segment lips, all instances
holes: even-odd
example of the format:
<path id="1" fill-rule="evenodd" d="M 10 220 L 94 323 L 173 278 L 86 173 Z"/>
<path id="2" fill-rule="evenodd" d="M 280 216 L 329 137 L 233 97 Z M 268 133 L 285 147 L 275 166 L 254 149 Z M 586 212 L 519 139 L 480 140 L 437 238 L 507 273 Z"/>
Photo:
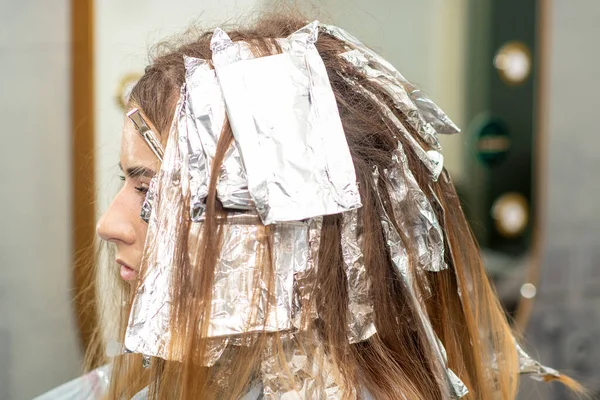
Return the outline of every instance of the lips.
<path id="1" fill-rule="evenodd" d="M 131 281 L 135 280 L 137 276 L 137 272 L 121 259 L 117 259 L 116 262 L 121 266 L 120 271 L 120 275 L 123 280 L 127 281 Z"/>

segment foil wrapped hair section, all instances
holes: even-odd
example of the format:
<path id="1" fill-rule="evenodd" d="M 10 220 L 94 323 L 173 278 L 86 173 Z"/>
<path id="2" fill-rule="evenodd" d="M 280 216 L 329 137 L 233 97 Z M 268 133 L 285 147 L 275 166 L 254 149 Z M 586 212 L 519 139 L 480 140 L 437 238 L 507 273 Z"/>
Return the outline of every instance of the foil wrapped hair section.
<path id="1" fill-rule="evenodd" d="M 152 192 L 153 209 L 150 214 L 148 230 L 140 274 L 140 282 L 132 306 L 124 341 L 125 348 L 129 351 L 154 356 L 165 356 L 170 342 L 170 310 L 171 298 L 170 289 L 172 280 L 171 271 L 176 249 L 179 244 L 175 242 L 176 233 L 185 215 L 182 195 L 188 187 L 188 174 L 182 174 L 187 168 L 185 155 L 179 150 L 188 148 L 179 144 L 186 141 L 185 116 L 185 86 L 184 86 L 177 104 L 161 169 L 156 177 L 155 189 L 148 192 L 147 199 Z M 161 200 L 155 203 L 155 196 Z"/>
<path id="2" fill-rule="evenodd" d="M 191 212 L 192 220 L 196 222 L 201 218 L 210 180 L 213 161 L 216 154 L 217 145 L 225 128 L 226 111 L 222 93 L 214 71 L 211 67 L 209 61 L 191 57 L 184 57 L 186 72 L 187 95 L 186 110 L 188 133 L 189 168 L 191 191 Z M 254 206 L 248 188 L 246 173 L 237 144 L 233 142 L 227 150 L 220 168 L 217 184 L 217 197 L 225 208 L 244 210 L 253 210 Z"/>
<path id="3" fill-rule="evenodd" d="M 140 217 L 144 222 L 149 223 L 150 217 L 154 204 L 154 200 L 156 196 L 157 175 L 156 175 L 150 179 L 149 187 L 144 200 L 141 208 Z"/>
<path id="4" fill-rule="evenodd" d="M 390 185 L 389 189 L 394 215 L 406 237 L 412 241 L 412 245 L 416 248 L 418 257 L 418 267 L 423 271 L 438 272 L 447 268 L 444 257 L 445 245 L 443 232 L 434 209 L 427 196 L 420 187 L 408 165 L 407 159 L 401 144 L 398 142 L 398 148 L 392 155 L 395 167 L 384 171 L 385 178 Z"/>
<path id="5" fill-rule="evenodd" d="M 283 53 L 266 57 L 254 58 L 248 43 L 234 42 L 221 30 L 216 30 L 212 39 L 213 62 L 226 105 L 227 115 L 247 173 L 248 188 L 257 211 L 265 224 L 303 219 L 347 211 L 361 206 L 353 164 L 345 137 L 335 99 L 324 64 L 314 44 L 318 34 L 318 22 L 315 21 L 285 39 L 277 39 Z"/>
<path id="6" fill-rule="evenodd" d="M 410 103 L 403 104 L 405 107 L 416 109 L 416 112 L 410 112 L 408 116 L 417 131 L 425 141 L 434 143 L 438 140 L 433 137 L 434 133 L 441 134 L 453 134 L 461 131 L 442 110 L 421 91 L 417 89 L 409 82 L 404 77 L 392 64 L 374 51 L 366 46 L 355 37 L 343 29 L 332 25 L 321 25 L 321 29 L 326 33 L 340 40 L 346 44 L 350 50 L 358 50 L 373 68 L 383 75 L 391 78 L 391 83 L 400 87 L 407 93 L 410 99 Z"/>
<path id="7" fill-rule="evenodd" d="M 424 148 L 387 106 L 372 93 L 363 90 L 369 97 L 375 101 L 396 126 L 424 164 L 430 171 L 433 181 L 437 180 L 443 167 L 443 156 L 441 152 L 441 146 L 437 137 L 437 133 L 432 126 L 423 121 L 420 111 L 400 81 L 385 70 L 378 69 L 371 64 L 365 55 L 360 50 L 354 49 L 339 56 L 351 64 L 369 80 L 382 89 L 393 101 L 395 106 L 406 118 L 408 122 L 428 146 L 428 148 Z M 405 80 L 404 85 L 409 84 Z M 434 107 L 436 105 L 429 100 Z"/>
<path id="8" fill-rule="evenodd" d="M 547 381 L 551 380 L 560 379 L 560 373 L 553 369 L 545 366 L 540 363 L 527 354 L 520 345 L 516 344 L 516 348 L 518 356 L 519 362 L 519 370 L 520 374 L 527 375 L 531 378 L 535 380 L 542 381 Z"/>
<path id="9" fill-rule="evenodd" d="M 362 246 L 363 239 L 358 226 L 358 213 L 356 209 L 342 214 L 341 245 L 347 284 L 348 302 L 348 314 L 347 318 L 348 330 L 348 340 L 351 344 L 366 340 L 376 333 L 376 328 L 374 322 L 374 314 L 371 291 L 372 285 L 366 269 Z"/>
<path id="10" fill-rule="evenodd" d="M 414 271 L 411 269 L 407 249 L 395 224 L 386 211 L 382 211 L 381 220 L 387 247 L 393 264 L 398 275 L 410 295 L 413 303 L 413 307 L 417 313 L 418 321 L 427 337 L 433 353 L 437 356 L 439 372 L 441 376 L 438 377 L 441 382 L 446 382 L 449 394 L 455 399 L 465 396 L 468 392 L 466 386 L 447 365 L 447 357 L 445 348 L 435 332 L 427 313 L 422 294 L 418 290 L 415 280 Z M 379 189 L 379 179 L 381 178 L 377 168 L 373 170 L 374 187 Z M 379 201 L 383 210 L 385 210 L 385 206 L 381 197 L 378 192 Z"/>
<path id="11" fill-rule="evenodd" d="M 336 378 L 340 375 L 326 353 L 323 345 L 315 332 L 287 336 L 281 339 L 281 347 L 283 357 L 273 350 L 276 346 L 272 343 L 268 348 L 261 364 L 261 375 L 263 390 L 263 398 L 268 399 L 324 399 L 337 400 L 343 398 L 343 390 Z M 283 360 L 286 365 L 281 365 Z"/>

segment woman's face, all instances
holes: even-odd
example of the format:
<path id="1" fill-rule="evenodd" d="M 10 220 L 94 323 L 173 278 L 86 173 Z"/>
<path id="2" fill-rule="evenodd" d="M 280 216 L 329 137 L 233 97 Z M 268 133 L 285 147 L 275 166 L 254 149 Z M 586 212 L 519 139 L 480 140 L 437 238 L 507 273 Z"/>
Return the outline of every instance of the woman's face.
<path id="1" fill-rule="evenodd" d="M 122 172 L 121 179 L 125 182 L 108 209 L 98 222 L 97 233 L 104 240 L 116 245 L 116 262 L 120 268 L 120 275 L 125 280 L 131 282 L 137 278 L 148 226 L 140 217 L 141 208 L 151 179 L 156 173 L 160 167 L 160 162 L 133 125 L 129 118 L 125 118 L 121 140 L 119 165 Z M 150 123 L 149 126 L 153 131 L 157 132 Z"/>

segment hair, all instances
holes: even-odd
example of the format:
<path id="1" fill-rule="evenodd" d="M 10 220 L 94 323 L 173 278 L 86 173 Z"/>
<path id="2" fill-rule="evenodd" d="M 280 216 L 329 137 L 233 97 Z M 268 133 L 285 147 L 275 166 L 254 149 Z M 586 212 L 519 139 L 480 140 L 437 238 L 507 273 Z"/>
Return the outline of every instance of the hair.
<path id="1" fill-rule="evenodd" d="M 365 268 L 375 290 L 371 291 L 377 333 L 365 341 L 351 344 L 347 339 L 346 324 L 348 297 L 341 245 L 341 214 L 323 216 L 317 271 L 310 298 L 318 314 L 318 323 L 311 327 L 336 371 L 335 378 L 343 390 L 343 398 L 360 397 L 363 387 L 376 399 L 445 399 L 448 394 L 436 371 L 439 366 L 422 327 L 413 323 L 418 317 L 407 290 L 399 280 L 386 245 L 381 216 L 385 211 L 399 227 L 403 215 L 394 215 L 388 201 L 379 202 L 377 192 L 389 199 L 389 183 L 381 176 L 376 187 L 372 175 L 374 166 L 381 171 L 392 166 L 392 156 L 399 140 L 404 148 L 410 169 L 421 187 L 432 204 L 440 204 L 435 211 L 445 233 L 447 270 L 415 275 L 418 287 L 431 287 L 431 295 L 424 300 L 434 329 L 447 351 L 448 365 L 469 388 L 467 399 L 515 399 L 519 378 L 518 360 L 513 334 L 484 269 L 477 244 L 466 220 L 454 187 L 445 170 L 438 182 L 432 182 L 427 171 L 409 145 L 374 100 L 358 91 L 344 78 L 349 78 L 385 102 L 400 120 L 408 118 L 394 107 L 388 95 L 353 69 L 338 55 L 346 50 L 342 42 L 321 32 L 316 45 L 327 69 L 355 169 L 363 207 L 358 210 L 358 226 L 361 234 Z M 252 336 L 252 345 L 236 347 L 223 355 L 224 361 L 210 367 L 201 366 L 209 344 L 206 338 L 210 311 L 211 287 L 222 234 L 221 216 L 227 214 L 216 198 L 218 172 L 226 152 L 234 139 L 227 122 L 217 146 L 206 205 L 204 226 L 197 242 L 186 240 L 193 229 L 191 222 L 183 222 L 175 239 L 182 242 L 174 285 L 171 328 L 174 333 L 171 353 L 183 348 L 177 362 L 153 358 L 150 368 L 142 369 L 141 355 L 127 354 L 114 358 L 109 398 L 129 398 L 148 385 L 151 398 L 188 399 L 201 398 L 240 398 L 259 373 L 262 354 L 267 348 L 281 355 L 283 361 L 277 367 L 281 374 L 279 385 L 293 389 L 298 383 L 292 373 L 286 370 L 283 346 L 277 335 L 262 332 Z M 210 42 L 212 31 L 206 31 L 189 40 L 159 44 L 150 65 L 130 94 L 130 106 L 139 107 L 157 129 L 162 141 L 166 142 L 181 87 L 185 79 L 183 56 L 211 59 Z M 231 40 L 250 42 L 257 56 L 272 54 L 276 49 L 272 38 L 286 37 L 304 25 L 307 20 L 288 14 L 278 13 L 262 17 L 250 27 L 227 30 Z M 272 230 L 267 226 L 260 228 L 260 278 L 270 283 L 273 274 L 270 253 Z M 312 341 L 299 334 L 296 339 L 309 355 L 317 351 Z M 402 237 L 413 265 L 416 255 L 415 244 Z M 127 322 L 130 303 L 122 311 L 121 335 Z M 417 141 L 420 137 L 407 122 L 406 127 Z M 564 382 L 577 390 L 578 385 L 565 377 Z M 468 293 L 468 300 L 461 301 L 459 293 Z"/>

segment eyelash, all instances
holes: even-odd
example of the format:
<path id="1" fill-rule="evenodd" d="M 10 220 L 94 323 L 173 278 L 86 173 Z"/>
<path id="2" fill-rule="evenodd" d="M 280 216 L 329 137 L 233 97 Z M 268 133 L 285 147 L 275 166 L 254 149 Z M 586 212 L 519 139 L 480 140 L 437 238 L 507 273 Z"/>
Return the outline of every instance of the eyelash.
<path id="1" fill-rule="evenodd" d="M 142 194 L 146 194 L 148 192 L 148 188 L 146 187 L 141 186 L 139 187 L 135 187 L 135 190 Z M 119 179 L 124 182 L 126 180 L 125 176 L 121 175 L 120 174 Z"/>

